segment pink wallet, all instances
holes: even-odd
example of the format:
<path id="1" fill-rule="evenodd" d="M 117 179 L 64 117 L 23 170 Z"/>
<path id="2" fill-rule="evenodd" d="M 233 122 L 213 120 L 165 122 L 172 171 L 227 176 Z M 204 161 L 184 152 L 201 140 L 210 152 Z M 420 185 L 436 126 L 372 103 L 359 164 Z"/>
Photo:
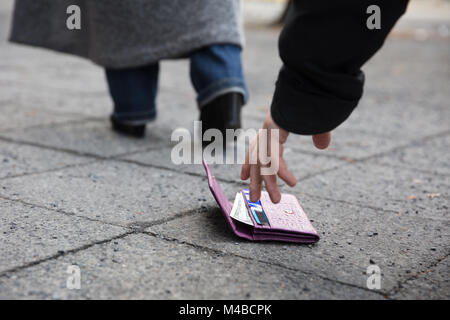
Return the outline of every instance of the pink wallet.
<path id="1" fill-rule="evenodd" d="M 288 194 L 282 194 L 281 201 L 277 204 L 272 203 L 267 192 L 263 191 L 261 197 L 260 202 L 269 224 L 263 225 L 257 223 L 253 215 L 248 213 L 254 225 L 246 224 L 237 220 L 233 219 L 230 215 L 234 203 L 228 200 L 212 174 L 206 162 L 202 161 L 207 174 L 209 187 L 215 199 L 222 211 L 228 224 L 233 232 L 238 236 L 250 240 L 266 240 L 290 242 L 301 243 L 316 243 L 320 238 L 317 232 L 314 228 L 294 195 Z M 244 196 L 244 200 L 249 211 L 250 209 L 248 202 Z M 244 190 L 240 191 L 244 194 Z"/>

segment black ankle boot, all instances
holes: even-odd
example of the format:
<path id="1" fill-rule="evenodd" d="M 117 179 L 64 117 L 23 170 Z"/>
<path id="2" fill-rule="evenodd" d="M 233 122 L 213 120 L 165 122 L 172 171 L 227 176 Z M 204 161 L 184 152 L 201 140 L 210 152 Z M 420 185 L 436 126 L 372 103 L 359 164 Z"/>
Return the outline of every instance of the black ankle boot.
<path id="1" fill-rule="evenodd" d="M 144 124 L 133 124 L 119 121 L 112 116 L 110 118 L 112 125 L 113 130 L 121 134 L 122 134 L 138 138 L 140 138 L 144 137 L 145 133 L 146 125 Z"/>
<path id="2" fill-rule="evenodd" d="M 226 129 L 237 129 L 241 128 L 241 120 L 240 113 L 244 102 L 243 95 L 237 92 L 231 92 L 220 96 L 202 107 L 200 111 L 200 119 L 202 122 L 202 136 L 207 129 L 214 128 L 220 130 L 225 140 Z"/>

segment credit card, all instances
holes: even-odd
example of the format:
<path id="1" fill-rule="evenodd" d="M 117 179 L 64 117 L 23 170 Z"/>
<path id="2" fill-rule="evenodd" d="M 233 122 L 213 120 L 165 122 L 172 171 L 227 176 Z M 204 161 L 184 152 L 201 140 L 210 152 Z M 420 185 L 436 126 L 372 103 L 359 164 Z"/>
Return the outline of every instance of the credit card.
<path id="1" fill-rule="evenodd" d="M 264 211 L 261 204 L 260 199 L 256 202 L 251 202 L 250 199 L 249 189 L 243 189 L 248 204 L 255 220 L 259 225 L 270 225 L 270 224 Z"/>

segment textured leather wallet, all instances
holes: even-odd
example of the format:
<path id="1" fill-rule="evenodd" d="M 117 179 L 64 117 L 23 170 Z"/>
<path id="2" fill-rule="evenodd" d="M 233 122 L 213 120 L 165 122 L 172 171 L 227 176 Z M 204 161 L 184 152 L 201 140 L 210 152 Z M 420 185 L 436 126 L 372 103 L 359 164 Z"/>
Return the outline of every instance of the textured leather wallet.
<path id="1" fill-rule="evenodd" d="M 268 240 L 289 242 L 302 243 L 314 243 L 319 241 L 320 237 L 312 225 L 295 196 L 288 194 L 282 194 L 281 201 L 277 204 L 272 203 L 267 192 L 263 191 L 261 197 L 260 202 L 268 221 L 268 224 L 262 224 L 258 223 L 253 215 L 247 199 L 245 190 L 241 191 L 249 213 L 253 225 L 247 224 L 232 218 L 230 215 L 234 203 L 228 200 L 212 174 L 206 162 L 202 161 L 207 174 L 209 187 L 225 218 L 232 231 L 238 236 L 250 240 Z"/>

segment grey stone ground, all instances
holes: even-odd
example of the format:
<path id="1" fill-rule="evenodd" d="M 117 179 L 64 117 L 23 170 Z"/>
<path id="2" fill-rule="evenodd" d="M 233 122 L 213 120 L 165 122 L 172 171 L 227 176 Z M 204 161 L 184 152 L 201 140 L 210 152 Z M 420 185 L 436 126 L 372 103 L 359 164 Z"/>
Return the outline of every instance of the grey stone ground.
<path id="1" fill-rule="evenodd" d="M 297 195 L 323 239 L 317 245 L 290 245 L 279 243 L 252 243 L 238 239 L 228 230 L 210 193 L 201 166 L 176 166 L 170 163 L 170 133 L 179 126 L 191 128 L 197 114 L 186 61 L 165 62 L 162 66 L 158 121 L 150 125 L 145 140 L 133 140 L 113 134 L 106 119 L 111 107 L 101 69 L 84 60 L 51 52 L 6 43 L 11 1 L 5 1 L 0 7 L 0 256 L 0 298 L 106 298 L 275 298 L 366 298 L 371 299 L 450 298 L 449 265 L 450 108 L 449 104 L 450 54 L 449 22 L 423 19 L 415 21 L 404 19 L 382 50 L 365 68 L 368 78 L 364 98 L 351 119 L 335 132 L 333 144 L 328 151 L 313 150 L 309 137 L 291 136 L 286 154 L 289 164 L 300 179 L 294 190 L 282 189 Z M 267 111 L 279 63 L 276 45 L 278 29 L 258 27 L 252 24 L 247 30 L 247 46 L 244 56 L 245 68 L 252 99 L 244 112 L 245 127 L 258 127 Z M 213 166 L 216 176 L 230 199 L 243 185 L 238 179 L 239 166 Z M 366 269 L 372 262 L 382 270 L 381 290 L 368 290 Z M 73 264 L 81 267 L 81 290 L 66 289 L 67 267 Z"/>

